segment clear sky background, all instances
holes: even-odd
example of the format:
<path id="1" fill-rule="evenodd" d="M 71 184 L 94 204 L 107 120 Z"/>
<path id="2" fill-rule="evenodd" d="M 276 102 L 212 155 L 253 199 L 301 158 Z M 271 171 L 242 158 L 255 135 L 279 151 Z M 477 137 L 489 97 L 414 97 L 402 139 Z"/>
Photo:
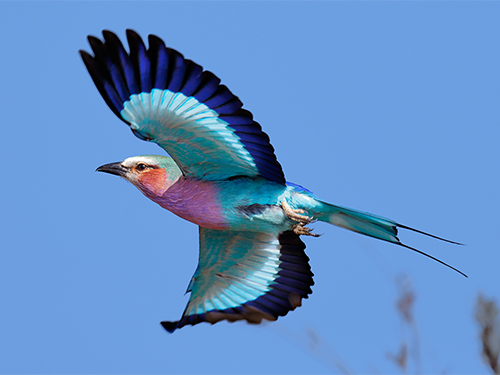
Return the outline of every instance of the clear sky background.
<path id="1" fill-rule="evenodd" d="M 489 373 L 481 359 L 478 328 L 473 316 L 478 293 L 500 298 L 499 205 L 500 2 L 121 2 L 0 2 L 1 203 L 0 298 L 0 373 L 322 373 L 342 371 L 335 363 L 342 363 L 351 373 L 397 373 L 401 371 L 389 358 L 405 339 L 411 347 L 408 372 L 443 373 Z M 411 233 L 400 233 L 405 242 L 447 262 L 468 274 L 468 278 L 408 250 L 324 224 L 315 225 L 322 238 L 304 238 L 315 277 L 313 293 L 302 307 L 275 322 L 259 326 L 237 323 L 202 324 L 167 334 L 158 322 L 179 319 L 188 297 L 183 294 L 196 267 L 198 252 L 197 228 L 155 205 L 118 177 L 93 172 L 103 164 L 146 153 L 164 153 L 158 146 L 141 141 L 104 104 L 76 51 L 89 48 L 86 37 L 110 28 L 124 38 L 126 28 L 133 28 L 145 38 L 152 32 L 164 39 L 166 44 L 215 73 L 243 102 L 270 136 L 288 180 L 305 186 L 327 201 L 385 216 L 409 226 L 467 244 L 461 247 Z M 414 317 L 418 334 L 405 328 L 395 307 L 401 275 L 405 275 L 415 292 Z"/>

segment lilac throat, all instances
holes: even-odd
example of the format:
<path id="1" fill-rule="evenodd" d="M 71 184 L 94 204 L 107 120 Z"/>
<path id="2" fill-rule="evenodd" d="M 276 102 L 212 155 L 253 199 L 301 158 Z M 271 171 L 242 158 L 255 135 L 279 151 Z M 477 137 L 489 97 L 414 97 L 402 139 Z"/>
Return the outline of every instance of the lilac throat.
<path id="1" fill-rule="evenodd" d="M 150 196 L 150 198 L 164 208 L 184 219 L 204 227 L 212 229 L 226 229 L 228 225 L 218 198 L 220 195 L 216 183 L 209 181 L 205 181 L 189 178 L 181 177 L 161 196 Z"/>

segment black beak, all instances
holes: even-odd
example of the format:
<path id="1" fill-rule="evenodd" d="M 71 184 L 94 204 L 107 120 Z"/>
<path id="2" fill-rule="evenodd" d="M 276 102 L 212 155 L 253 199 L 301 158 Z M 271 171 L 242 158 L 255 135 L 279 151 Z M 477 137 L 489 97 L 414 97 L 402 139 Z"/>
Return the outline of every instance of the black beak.
<path id="1" fill-rule="evenodd" d="M 103 172 L 119 176 L 124 177 L 129 170 L 128 168 L 122 166 L 121 162 L 117 162 L 115 163 L 111 163 L 103 165 L 97 168 L 96 171 Z"/>

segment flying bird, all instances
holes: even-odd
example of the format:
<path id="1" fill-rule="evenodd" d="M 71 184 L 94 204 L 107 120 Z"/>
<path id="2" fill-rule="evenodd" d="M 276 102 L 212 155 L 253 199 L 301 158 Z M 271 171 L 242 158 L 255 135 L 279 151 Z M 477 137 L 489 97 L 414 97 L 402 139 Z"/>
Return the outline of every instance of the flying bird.
<path id="1" fill-rule="evenodd" d="M 465 276 L 462 272 L 434 257 L 401 243 L 397 236 L 399 227 L 449 242 L 456 243 L 403 225 L 387 218 L 325 202 L 304 187 L 287 181 L 267 135 L 239 99 L 213 74 L 164 44 L 156 35 L 148 35 L 148 49 L 139 35 L 130 29 L 126 31 L 129 53 L 114 33 L 104 30 L 102 40 L 88 35 L 93 55 L 81 50 L 80 55 L 98 90 L 111 110 L 142 140 L 157 143 L 170 156 L 150 155 L 134 156 L 119 162 L 102 165 L 96 170 L 119 176 L 129 181 L 151 200 L 178 216 L 199 226 L 199 264 L 187 288 L 191 295 L 180 320 L 160 322 L 169 333 L 186 325 L 209 322 L 246 320 L 251 323 L 260 323 L 262 319 L 274 320 L 299 306 L 312 293 L 313 275 L 301 236 L 318 236 L 308 225 L 315 221 L 325 222 L 413 250 L 449 267 Z"/>

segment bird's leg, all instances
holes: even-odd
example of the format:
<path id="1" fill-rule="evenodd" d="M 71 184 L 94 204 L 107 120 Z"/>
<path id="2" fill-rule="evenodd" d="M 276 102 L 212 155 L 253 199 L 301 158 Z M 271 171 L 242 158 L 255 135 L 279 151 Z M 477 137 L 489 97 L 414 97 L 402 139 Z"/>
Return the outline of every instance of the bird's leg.
<path id="1" fill-rule="evenodd" d="M 292 226 L 294 233 L 301 235 L 306 235 L 315 237 L 319 237 L 320 235 L 312 232 L 313 228 L 308 228 L 307 225 L 313 222 L 313 218 L 307 216 L 307 211 L 300 209 L 292 209 L 284 199 L 281 203 L 282 208 L 286 215 L 291 219 L 298 222 L 298 224 Z"/>

